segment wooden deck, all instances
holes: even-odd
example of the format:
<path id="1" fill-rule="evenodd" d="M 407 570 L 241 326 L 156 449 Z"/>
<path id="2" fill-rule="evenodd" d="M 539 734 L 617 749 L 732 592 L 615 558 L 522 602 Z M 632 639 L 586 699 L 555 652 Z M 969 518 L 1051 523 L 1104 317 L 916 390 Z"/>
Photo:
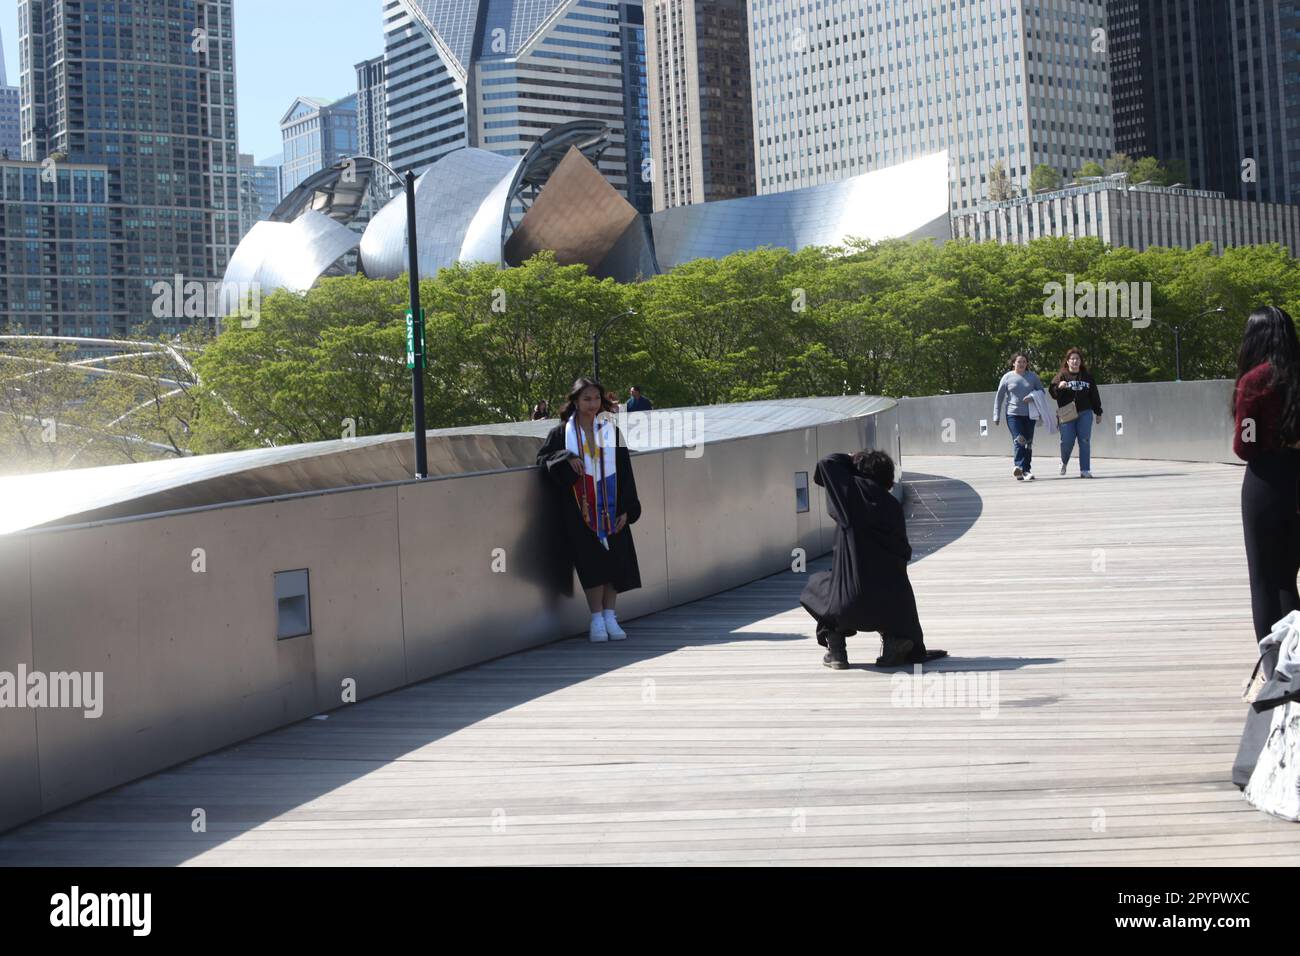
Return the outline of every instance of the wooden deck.
<path id="1" fill-rule="evenodd" d="M 910 530 L 921 559 L 910 568 L 929 644 L 951 650 L 953 658 L 925 670 L 944 679 L 944 706 L 900 706 L 933 703 L 938 684 L 865 667 L 877 653 L 875 637 L 850 640 L 851 671 L 826 671 L 797 597 L 805 576 L 789 573 L 629 624 L 631 641 L 597 646 L 573 639 L 441 678 L 272 733 L 106 794 L 0 837 L 0 864 L 900 864 L 905 865 L 1300 864 L 1300 829 L 1250 809 L 1228 778 L 1245 709 L 1238 696 L 1254 660 L 1238 504 L 1241 470 L 1225 465 L 1097 461 L 1095 482 L 1044 474 L 1033 484 L 1016 483 L 1003 459 L 908 458 Z M 193 809 L 206 812 L 206 832 L 191 831 Z"/>

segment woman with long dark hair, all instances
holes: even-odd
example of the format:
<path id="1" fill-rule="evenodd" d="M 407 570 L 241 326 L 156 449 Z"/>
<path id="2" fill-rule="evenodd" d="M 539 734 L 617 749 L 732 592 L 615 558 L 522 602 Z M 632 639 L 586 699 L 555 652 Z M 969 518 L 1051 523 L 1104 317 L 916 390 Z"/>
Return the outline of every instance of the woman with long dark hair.
<path id="1" fill-rule="evenodd" d="M 1269 635 L 1273 624 L 1292 610 L 1300 609 L 1296 575 L 1300 570 L 1300 429 L 1300 347 L 1292 318 L 1282 309 L 1270 306 L 1255 311 L 1248 320 L 1238 358 L 1238 369 L 1233 408 L 1235 421 L 1234 452 L 1247 463 L 1242 489 L 1242 518 L 1252 598 L 1253 621 L 1257 640 Z"/>
<path id="2" fill-rule="evenodd" d="M 1251 595 L 1253 626 L 1257 642 L 1269 635 L 1274 624 L 1300 606 L 1296 575 L 1300 570 L 1300 344 L 1292 318 L 1280 308 L 1269 306 L 1257 310 L 1249 317 L 1238 356 L 1238 372 L 1233 398 L 1235 426 L 1233 444 L 1235 454 L 1247 463 L 1241 491 L 1242 519 Z M 1243 788 L 1249 780 L 1267 736 L 1272 712 L 1258 712 L 1250 708 L 1233 771 L 1233 781 Z M 1265 660 L 1264 677 L 1272 677 L 1273 661 Z"/>
<path id="3" fill-rule="evenodd" d="M 642 514 L 628 450 L 615 424 L 603 387 L 588 378 L 576 380 L 560 413 L 560 424 L 552 429 L 536 460 L 546 470 L 553 493 L 553 505 L 560 514 L 567 554 L 576 569 L 592 615 L 589 632 L 590 641 L 624 640 L 627 636 L 618 623 L 615 610 L 617 594 L 641 587 L 637 557 L 630 527 Z"/>
<path id="4" fill-rule="evenodd" d="M 1061 458 L 1060 475 L 1065 475 L 1076 440 L 1079 448 L 1080 478 L 1091 478 L 1090 441 L 1094 419 L 1099 424 L 1103 415 L 1098 388 L 1085 362 L 1081 349 L 1072 346 L 1064 355 L 1060 369 L 1049 385 L 1048 392 L 1056 401 L 1060 428 Z"/>

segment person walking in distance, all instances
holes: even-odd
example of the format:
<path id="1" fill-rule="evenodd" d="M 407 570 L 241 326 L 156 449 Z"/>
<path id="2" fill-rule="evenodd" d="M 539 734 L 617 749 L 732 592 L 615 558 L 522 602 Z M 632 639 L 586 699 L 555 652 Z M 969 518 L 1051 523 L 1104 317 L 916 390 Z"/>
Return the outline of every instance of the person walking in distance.
<path id="1" fill-rule="evenodd" d="M 1012 357 L 1012 368 L 1002 378 L 996 392 L 992 423 L 997 426 L 1005 404 L 1008 427 L 1012 438 L 1013 458 L 1013 476 L 1018 480 L 1033 480 L 1032 467 L 1032 447 L 1036 421 L 1030 415 L 1029 395 L 1044 387 L 1035 373 L 1029 370 L 1027 355 L 1019 352 Z"/>
<path id="2" fill-rule="evenodd" d="M 1064 477 L 1076 440 L 1079 448 L 1080 478 L 1091 478 L 1090 441 L 1094 422 L 1101 423 L 1102 411 L 1099 390 L 1079 348 L 1071 347 L 1065 355 L 1060 368 L 1049 386 L 1049 394 L 1056 400 L 1058 420 L 1060 424 L 1061 462 L 1059 474 Z"/>
<path id="3" fill-rule="evenodd" d="M 634 385 L 629 388 L 629 396 L 626 406 L 628 412 L 649 411 L 653 409 L 653 403 L 642 394 L 642 389 L 638 386 Z"/>

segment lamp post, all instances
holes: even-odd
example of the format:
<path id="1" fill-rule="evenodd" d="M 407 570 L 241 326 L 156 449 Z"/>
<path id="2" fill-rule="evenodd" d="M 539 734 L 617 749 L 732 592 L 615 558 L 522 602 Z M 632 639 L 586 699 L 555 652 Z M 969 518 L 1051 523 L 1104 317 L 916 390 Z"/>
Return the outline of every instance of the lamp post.
<path id="1" fill-rule="evenodd" d="M 1175 382 L 1181 382 L 1181 338 L 1179 325 L 1172 325 L 1175 339 L 1175 351 L 1176 373 Z M 1221 314 L 1227 311 L 1222 306 L 1218 308 L 1207 310 L 1193 317 L 1195 319 L 1211 314 Z"/>
<path id="2" fill-rule="evenodd" d="M 408 360 L 411 364 L 415 454 L 415 478 L 420 479 L 428 477 L 424 396 L 425 347 L 423 318 L 420 303 L 415 196 L 415 174 L 410 170 L 403 176 L 387 163 L 370 156 L 356 156 L 339 160 L 335 168 L 343 169 L 356 160 L 367 160 L 389 172 L 404 187 L 406 198 L 410 314 L 408 318 Z"/>
<path id="3" fill-rule="evenodd" d="M 628 310 L 608 318 L 597 332 L 593 334 L 593 377 L 595 382 L 600 383 L 599 362 L 599 339 L 615 322 L 624 317 L 637 314 L 635 310 Z"/>

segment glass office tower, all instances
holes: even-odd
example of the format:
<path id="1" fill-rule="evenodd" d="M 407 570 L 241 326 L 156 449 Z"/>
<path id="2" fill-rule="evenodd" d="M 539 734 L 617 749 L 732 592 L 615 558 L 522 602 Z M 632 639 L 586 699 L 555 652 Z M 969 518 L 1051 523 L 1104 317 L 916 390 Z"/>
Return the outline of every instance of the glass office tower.
<path id="1" fill-rule="evenodd" d="M 1191 186 L 1224 192 L 1229 198 L 1300 203 L 1300 1 L 1285 0 L 1107 0 L 1112 49 L 1122 52 L 1111 67 L 1117 96 L 1123 90 L 1123 114 L 1117 98 L 1116 148 L 1132 155 L 1152 155 L 1164 161 L 1185 160 Z"/>
<path id="2" fill-rule="evenodd" d="M 1000 162 L 1013 186 L 1025 190 L 1036 165 L 1048 165 L 1067 178 L 1087 161 L 1103 161 L 1114 148 L 1108 57 L 1097 41 L 1106 26 L 1105 0 L 896 0 L 868 3 L 857 0 L 750 0 L 749 11 L 757 185 L 760 195 L 834 181 L 945 150 L 951 155 L 952 210 L 969 209 L 988 198 L 990 170 Z"/>
<path id="3" fill-rule="evenodd" d="M 641 162 L 648 153 L 648 122 L 646 111 L 643 3 L 596 0 L 383 0 L 388 148 L 390 161 L 401 170 L 421 171 L 451 151 L 468 145 L 510 156 L 521 156 L 549 130 L 576 120 L 600 120 L 610 129 L 610 145 L 598 162 L 602 174 L 635 205 L 648 210 L 649 186 L 641 177 Z"/>
<path id="4" fill-rule="evenodd" d="M 124 331 L 145 322 L 170 332 L 192 321 L 180 316 L 155 317 L 153 285 L 180 275 L 187 281 L 219 282 L 239 234 L 240 220 L 232 0 L 18 0 L 21 56 L 21 119 L 24 159 L 42 164 L 100 164 L 108 169 L 109 231 L 122 242 L 123 262 L 114 276 L 108 311 L 95 313 L 91 321 L 97 332 Z"/>
<path id="5" fill-rule="evenodd" d="M 656 211 L 681 205 L 751 196 L 755 193 L 753 136 L 747 16 L 745 0 L 647 0 L 647 46 L 650 78 L 649 105 L 652 122 L 651 145 L 655 163 L 654 204 Z"/>

